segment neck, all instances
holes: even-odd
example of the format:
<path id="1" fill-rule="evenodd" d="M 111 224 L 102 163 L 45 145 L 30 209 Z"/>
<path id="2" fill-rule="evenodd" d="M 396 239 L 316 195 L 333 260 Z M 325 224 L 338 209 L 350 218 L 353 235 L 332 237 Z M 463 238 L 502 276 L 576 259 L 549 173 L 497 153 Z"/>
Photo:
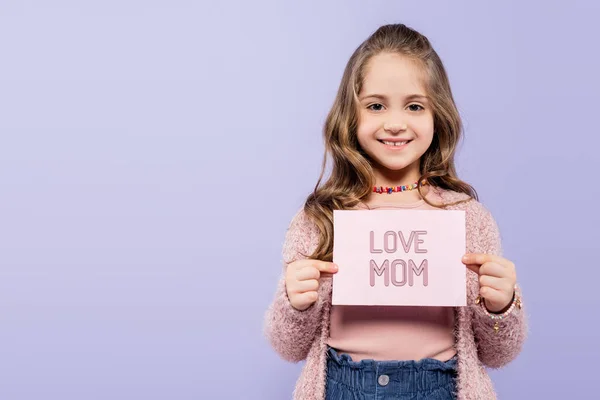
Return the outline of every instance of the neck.
<path id="1" fill-rule="evenodd" d="M 407 186 L 416 183 L 420 178 L 419 164 L 416 163 L 400 170 L 392 170 L 381 168 L 375 168 L 374 173 L 375 182 L 373 186 L 385 188 L 388 187 Z M 369 202 L 385 200 L 387 202 L 396 202 L 402 204 L 412 203 L 423 199 L 417 190 L 411 190 L 397 193 L 387 194 L 372 193 L 369 197 Z M 427 187 L 423 187 L 422 191 L 425 196 L 428 191 Z M 381 196 L 385 196 L 383 199 Z"/>
<path id="2" fill-rule="evenodd" d="M 396 171 L 384 169 L 375 169 L 374 174 L 375 181 L 374 186 L 392 187 L 412 184 L 418 181 L 420 177 L 420 170 L 413 168 L 409 167 Z"/>

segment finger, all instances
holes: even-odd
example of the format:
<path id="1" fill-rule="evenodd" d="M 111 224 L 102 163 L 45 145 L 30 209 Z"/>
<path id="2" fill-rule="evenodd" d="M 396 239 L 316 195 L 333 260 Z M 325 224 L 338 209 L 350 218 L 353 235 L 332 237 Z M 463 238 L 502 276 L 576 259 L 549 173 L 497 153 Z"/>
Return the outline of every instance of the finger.
<path id="1" fill-rule="evenodd" d="M 319 279 L 321 275 L 320 271 L 317 269 L 313 267 L 312 268 L 306 267 L 307 268 L 302 268 L 296 271 L 295 278 L 296 276 L 296 280 L 300 281 L 304 281 L 312 279 Z"/>
<path id="2" fill-rule="evenodd" d="M 294 288 L 297 293 L 304 293 L 312 291 L 317 291 L 319 287 L 319 283 L 318 280 L 314 279 L 309 279 L 311 280 L 298 281 Z"/>
<path id="3" fill-rule="evenodd" d="M 315 302 L 318 298 L 318 293 L 315 291 L 309 291 L 311 292 L 299 293 L 301 294 L 296 294 L 295 298 L 295 302 L 301 306 L 301 308 L 306 308 Z"/>
<path id="4" fill-rule="evenodd" d="M 499 291 L 505 290 L 507 286 L 506 281 L 505 279 L 486 275 L 482 275 L 479 277 L 479 281 L 480 287 L 484 287 L 486 286 L 496 290 L 501 290 Z"/>
<path id="5" fill-rule="evenodd" d="M 480 266 L 481 265 L 473 264 L 466 264 L 466 267 L 472 271 L 478 274 L 479 276 Z"/>
<path id="6" fill-rule="evenodd" d="M 485 298 L 488 302 L 498 303 L 502 303 L 505 299 L 505 295 L 502 291 L 492 288 L 488 286 L 484 286 L 486 287 L 481 287 L 479 292 L 481 296 Z"/>
<path id="7" fill-rule="evenodd" d="M 315 268 L 322 272 L 327 272 L 331 274 L 335 274 L 338 270 L 338 266 L 337 265 L 333 263 L 328 261 L 312 260 L 307 260 L 307 261 L 306 265 L 302 265 L 302 268 L 310 267 L 314 267 Z"/>
<path id="8" fill-rule="evenodd" d="M 508 260 L 506 260 L 502 257 L 490 254 L 474 253 L 468 253 L 463 256 L 462 262 L 466 264 L 473 264 L 482 265 L 488 262 L 493 262 L 498 263 L 503 265 L 507 263 Z"/>
<path id="9" fill-rule="evenodd" d="M 495 277 L 503 278 L 508 276 L 508 269 L 504 266 L 500 264 L 493 262 L 487 262 L 480 267 L 480 275 L 487 275 Z"/>

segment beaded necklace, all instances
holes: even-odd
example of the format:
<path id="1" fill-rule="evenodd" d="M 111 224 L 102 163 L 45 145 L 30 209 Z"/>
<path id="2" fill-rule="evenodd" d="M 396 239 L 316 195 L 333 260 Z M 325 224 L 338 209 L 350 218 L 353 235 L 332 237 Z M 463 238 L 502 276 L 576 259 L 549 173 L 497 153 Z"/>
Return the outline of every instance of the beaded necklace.
<path id="1" fill-rule="evenodd" d="M 392 187 L 385 187 L 385 188 L 381 186 L 377 187 L 376 185 L 373 189 L 373 192 L 381 194 L 383 193 L 390 194 L 397 192 L 402 192 L 417 189 L 418 185 L 418 181 L 414 183 L 409 185 L 405 185 Z M 427 185 L 427 181 L 423 181 L 421 185 Z"/>

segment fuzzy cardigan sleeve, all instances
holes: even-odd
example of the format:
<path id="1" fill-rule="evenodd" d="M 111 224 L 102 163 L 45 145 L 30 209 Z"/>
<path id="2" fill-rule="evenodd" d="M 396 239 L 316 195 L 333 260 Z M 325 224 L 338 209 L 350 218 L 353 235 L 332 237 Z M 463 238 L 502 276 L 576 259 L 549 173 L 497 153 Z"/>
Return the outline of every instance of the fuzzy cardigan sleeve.
<path id="1" fill-rule="evenodd" d="M 493 328 L 495 322 L 483 310 L 483 304 L 475 304 L 475 300 L 479 293 L 479 284 L 478 275 L 472 271 L 467 270 L 470 281 L 469 300 L 469 306 L 473 314 L 473 329 L 480 359 L 483 364 L 491 368 L 501 368 L 516 358 L 521 350 L 527 334 L 527 324 L 524 305 L 520 310 L 517 306 L 507 317 L 499 321 L 499 330 L 496 334 Z M 502 256 L 501 241 L 497 224 L 491 214 L 484 206 L 477 202 L 471 202 L 473 206 L 470 213 L 471 233 L 477 236 L 472 238 L 473 252 L 490 254 Z"/>
<path id="2" fill-rule="evenodd" d="M 316 332 L 320 325 L 321 312 L 327 297 L 322 284 L 319 290 L 319 299 L 308 309 L 301 311 L 293 308 L 288 297 L 285 282 L 285 273 L 288 264 L 299 259 L 304 259 L 312 253 L 318 244 L 318 228 L 306 215 L 302 209 L 293 218 L 286 233 L 282 251 L 283 259 L 283 270 L 277 286 L 274 298 L 267 311 L 265 317 L 264 332 L 271 345 L 282 358 L 288 361 L 297 362 L 305 359 L 315 337 Z"/>

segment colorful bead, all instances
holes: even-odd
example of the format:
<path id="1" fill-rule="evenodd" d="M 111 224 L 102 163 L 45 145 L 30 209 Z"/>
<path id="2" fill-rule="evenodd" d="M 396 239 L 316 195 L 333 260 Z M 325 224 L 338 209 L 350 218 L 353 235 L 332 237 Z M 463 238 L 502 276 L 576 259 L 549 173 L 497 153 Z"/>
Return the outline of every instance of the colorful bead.
<path id="1" fill-rule="evenodd" d="M 392 187 L 375 186 L 373 189 L 373 192 L 390 194 L 394 193 L 407 191 L 414 190 L 418 188 L 418 182 L 409 185 L 405 185 Z M 423 180 L 422 185 L 427 185 L 427 181 Z"/>

